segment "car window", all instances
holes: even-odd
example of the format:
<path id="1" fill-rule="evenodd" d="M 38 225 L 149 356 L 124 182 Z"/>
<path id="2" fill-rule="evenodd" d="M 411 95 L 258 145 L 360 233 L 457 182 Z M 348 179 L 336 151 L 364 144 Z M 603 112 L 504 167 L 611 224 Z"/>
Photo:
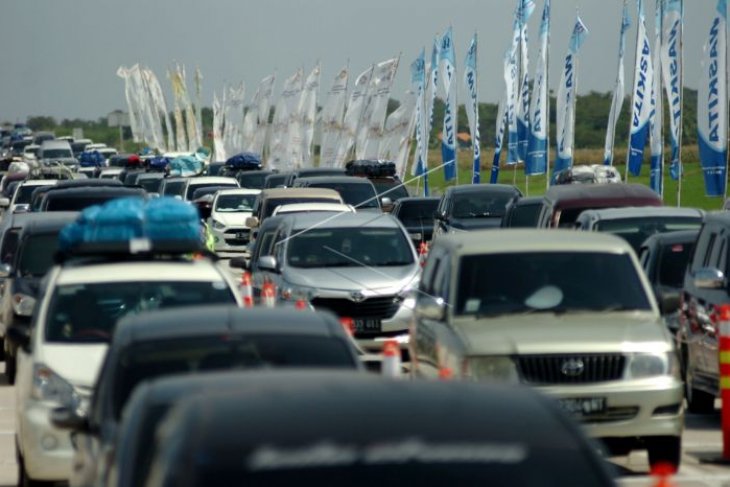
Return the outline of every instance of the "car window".
<path id="1" fill-rule="evenodd" d="M 489 193 L 467 192 L 469 193 L 456 194 L 453 199 L 452 217 L 457 218 L 503 217 L 507 204 L 513 196 L 511 193 Z"/>
<path id="2" fill-rule="evenodd" d="M 181 196 L 184 190 L 185 181 L 166 181 L 163 192 L 164 195 L 169 196 L 179 195 Z"/>
<path id="3" fill-rule="evenodd" d="M 214 210 L 217 212 L 231 213 L 242 212 L 251 212 L 257 195 L 255 194 L 222 194 L 217 197 Z"/>
<path id="4" fill-rule="evenodd" d="M 9 264 L 13 264 L 19 238 L 20 230 L 19 228 L 12 228 L 7 230 L 2 241 L 2 247 L 0 250 L 0 254 L 2 263 Z"/>
<path id="5" fill-rule="evenodd" d="M 545 311 L 554 312 L 635 310 L 652 310 L 651 305 L 636 269 L 629 255 L 592 252 L 524 252 L 520 253 L 503 253 L 463 256 L 460 262 L 456 309 L 456 313 L 462 315 L 494 315 Z M 600 276 L 601 286 L 596 286 L 596 276 Z"/>
<path id="6" fill-rule="evenodd" d="M 536 228 L 538 221 L 538 217 L 540 216 L 541 206 L 539 205 L 525 205 L 523 206 L 514 206 L 511 211 L 508 226 L 514 228 Z"/>
<path id="7" fill-rule="evenodd" d="M 639 260 L 641 265 L 645 272 L 648 272 L 649 259 L 650 255 L 650 251 L 649 247 L 642 247 L 639 252 Z"/>
<path id="8" fill-rule="evenodd" d="M 710 265 L 711 259 L 714 249 L 715 242 L 717 235 L 713 232 L 710 236 L 704 256 L 702 262 L 702 267 L 707 267 Z"/>
<path id="9" fill-rule="evenodd" d="M 54 256 L 58 248 L 58 233 L 31 234 L 21 242 L 18 252 L 17 275 L 25 277 L 42 277 L 52 266 L 54 262 Z"/>
<path id="10" fill-rule="evenodd" d="M 693 254 L 692 259 L 692 272 L 703 266 L 703 262 L 708 249 L 708 245 L 710 237 L 712 234 L 712 228 L 706 224 L 701 228 Z"/>
<path id="11" fill-rule="evenodd" d="M 661 258 L 658 264 L 659 269 L 658 278 L 660 285 L 681 288 L 684 280 L 685 270 L 693 249 L 693 244 L 682 243 L 666 245 L 662 250 Z"/>
<path id="12" fill-rule="evenodd" d="M 237 175 L 237 179 L 239 183 L 241 188 L 262 189 L 264 185 L 264 181 L 267 175 L 268 174 L 247 174 L 244 172 L 242 172 Z"/>
<path id="13" fill-rule="evenodd" d="M 257 248 L 254 256 L 254 260 L 257 264 L 259 259 L 262 256 L 269 255 L 270 249 L 273 239 L 275 233 L 275 229 L 269 230 L 258 236 L 257 243 Z"/>
<path id="14" fill-rule="evenodd" d="M 345 203 L 360 208 L 379 208 L 378 199 L 374 187 L 369 184 L 347 183 L 323 183 L 311 182 L 308 187 L 332 189 L 338 192 Z"/>
<path id="15" fill-rule="evenodd" d="M 186 194 L 186 199 L 191 200 L 196 190 L 215 187 L 226 187 L 235 188 L 239 187 L 235 184 L 219 183 L 204 183 L 202 184 L 190 184 L 187 189 Z"/>
<path id="16" fill-rule="evenodd" d="M 400 205 L 399 210 L 396 216 L 402 222 L 406 225 L 431 224 L 433 221 L 433 214 L 439 201 L 433 200 L 435 201 L 413 202 Z"/>
<path id="17" fill-rule="evenodd" d="M 45 341 L 57 343 L 72 343 L 105 342 L 110 339 L 115 323 L 124 316 L 149 310 L 206 304 L 235 304 L 235 298 L 225 281 L 151 282 L 138 282 L 123 282 L 65 285 L 57 287 L 51 299 L 46 317 Z"/>
<path id="18" fill-rule="evenodd" d="M 701 224 L 701 219 L 698 217 L 647 217 L 645 218 L 632 218 L 605 220 L 599 221 L 596 225 L 596 230 L 602 232 L 610 233 L 620 237 L 627 241 L 636 251 L 647 238 L 657 233 L 663 233 L 675 231 L 697 229 Z"/>

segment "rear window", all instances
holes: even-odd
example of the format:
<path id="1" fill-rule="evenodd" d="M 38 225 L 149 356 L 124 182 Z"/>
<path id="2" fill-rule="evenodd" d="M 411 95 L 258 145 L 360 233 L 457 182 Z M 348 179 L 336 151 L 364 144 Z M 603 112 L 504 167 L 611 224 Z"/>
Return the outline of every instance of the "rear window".
<path id="1" fill-rule="evenodd" d="M 659 264 L 659 284 L 661 285 L 679 288 L 683 286 L 685 271 L 694 249 L 694 243 L 681 243 L 675 244 L 667 245 L 662 248 L 661 257 Z"/>
<path id="2" fill-rule="evenodd" d="M 398 208 L 397 218 L 406 225 L 413 224 L 419 224 L 424 222 L 428 223 L 432 223 L 433 219 L 433 215 L 437 208 L 439 201 L 437 200 L 430 201 L 410 202 L 407 204 L 403 204 Z"/>
<path id="3" fill-rule="evenodd" d="M 164 188 L 164 195 L 169 196 L 176 196 L 174 195 L 182 196 L 184 189 L 185 181 L 166 181 Z"/>
<path id="4" fill-rule="evenodd" d="M 162 376 L 216 370 L 300 367 L 356 368 L 351 352 L 341 340 L 319 336 L 282 335 L 259 335 L 232 337 L 227 335 L 189 337 L 166 340 L 141 342 L 129 350 L 120 360 L 120 369 L 113 400 L 115 417 L 119 417 L 124 406 L 134 387 L 142 381 Z"/>
<path id="5" fill-rule="evenodd" d="M 516 206 L 511 210 L 507 227 L 518 228 L 533 228 L 537 226 L 539 214 L 542 208 L 541 204 L 534 205 Z"/>
<path id="6" fill-rule="evenodd" d="M 17 270 L 19 275 L 25 277 L 42 277 L 52 266 L 54 262 L 54 256 L 58 247 L 58 233 L 37 234 L 32 234 L 23 240 L 19 252 L 19 256 Z"/>
<path id="7" fill-rule="evenodd" d="M 186 199 L 188 200 L 192 199 L 194 192 L 199 189 L 218 187 L 236 188 L 239 187 L 235 184 L 228 184 L 219 182 L 219 183 L 190 184 L 187 189 L 186 195 Z"/>
<path id="8" fill-rule="evenodd" d="M 148 193 L 158 193 L 163 180 L 162 178 L 138 178 L 137 183 L 140 186 Z"/>
<path id="9" fill-rule="evenodd" d="M 701 217 L 657 217 L 633 218 L 606 220 L 599 221 L 596 226 L 596 230 L 612 234 L 623 238 L 638 252 L 643 242 L 651 236 L 657 233 L 663 233 L 675 231 L 698 229 L 702 223 Z"/>
<path id="10" fill-rule="evenodd" d="M 333 189 L 339 193 L 345 203 L 353 206 L 357 208 L 379 208 L 378 199 L 373 186 L 368 184 L 350 183 L 313 183 L 308 187 Z"/>
<path id="11" fill-rule="evenodd" d="M 388 180 L 384 181 L 380 180 L 370 180 L 372 184 L 373 184 L 378 195 L 382 197 L 389 197 L 391 201 L 410 196 L 405 186 L 401 182 L 393 180 Z"/>
<path id="12" fill-rule="evenodd" d="M 265 180 L 268 175 L 266 174 L 247 174 L 244 172 L 242 172 L 237 175 L 237 179 L 239 183 L 242 188 L 259 189 L 263 189 Z"/>
<path id="13" fill-rule="evenodd" d="M 91 206 L 101 204 L 107 201 L 129 195 L 111 195 L 100 194 L 92 196 L 79 196 L 53 197 L 51 196 L 47 198 L 47 202 L 45 207 L 45 211 L 81 211 Z"/>

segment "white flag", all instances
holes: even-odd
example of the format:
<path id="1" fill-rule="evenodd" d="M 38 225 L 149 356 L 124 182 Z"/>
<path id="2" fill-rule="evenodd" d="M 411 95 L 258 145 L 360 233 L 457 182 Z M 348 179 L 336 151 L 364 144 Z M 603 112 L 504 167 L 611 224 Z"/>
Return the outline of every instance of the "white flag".
<path id="1" fill-rule="evenodd" d="M 398 66 L 399 58 L 394 58 L 382 62 L 376 65 L 371 78 L 369 93 L 369 102 L 366 112 L 363 117 L 357 148 L 358 159 L 374 159 L 378 157 L 379 145 L 382 139 L 386 113 L 392 85 Z"/>
<path id="2" fill-rule="evenodd" d="M 253 144 L 251 151 L 263 156 L 263 152 L 269 125 L 269 119 L 275 79 L 275 75 L 269 75 L 261 80 L 258 90 L 259 94 L 258 104 L 255 108 L 257 115 L 257 128 Z"/>
<path id="3" fill-rule="evenodd" d="M 329 91 L 328 96 L 321 113 L 322 139 L 320 154 L 320 167 L 336 167 L 336 153 L 338 144 L 340 140 L 343 128 L 342 127 L 347 94 L 348 76 L 348 68 L 342 68 L 335 78 Z"/>
<path id="4" fill-rule="evenodd" d="M 380 147 L 380 152 L 377 158 L 384 160 L 391 160 L 395 162 L 396 166 L 396 171 L 399 175 L 404 173 L 408 155 L 408 149 L 415 122 L 415 117 L 416 97 L 414 93 L 408 91 L 400 106 L 387 117 L 384 128 L 383 142 Z"/>
<path id="5" fill-rule="evenodd" d="M 624 100 L 625 91 L 624 84 L 624 60 L 626 33 L 631 24 L 629 14 L 627 0 L 624 0 L 623 12 L 622 16 L 620 33 L 618 71 L 607 127 L 606 137 L 604 151 L 604 165 L 613 165 L 613 157 L 615 130 Z"/>
<path id="6" fill-rule="evenodd" d="M 364 108 L 373 71 L 375 66 L 371 66 L 357 77 L 355 83 L 353 90 L 350 96 L 343 123 L 344 129 L 337 152 L 336 161 L 336 166 L 343 166 L 355 142 Z"/>
<path id="7" fill-rule="evenodd" d="M 300 167 L 313 167 L 312 148 L 312 144 L 314 136 L 314 125 L 316 113 L 320 78 L 320 67 L 318 64 L 311 72 L 305 81 L 302 92 L 298 109 L 302 122 L 302 141 Z"/>
<path id="8" fill-rule="evenodd" d="M 214 91 L 213 98 L 213 134 L 214 156 L 214 161 L 226 161 L 227 156 L 223 142 L 223 126 L 224 122 L 223 117 L 223 112 L 221 103 L 218 98 L 216 93 Z"/>

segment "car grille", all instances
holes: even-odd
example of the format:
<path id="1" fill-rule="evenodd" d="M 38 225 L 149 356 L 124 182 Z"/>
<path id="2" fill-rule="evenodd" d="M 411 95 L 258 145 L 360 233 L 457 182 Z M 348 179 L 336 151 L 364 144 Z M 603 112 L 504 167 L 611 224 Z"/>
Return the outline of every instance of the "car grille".
<path id="1" fill-rule="evenodd" d="M 240 229 L 236 230 L 229 230 L 224 233 L 224 238 L 226 243 L 230 245 L 244 245 L 248 243 L 250 238 L 250 229 Z M 244 238 L 238 238 L 238 234 L 247 236 Z"/>
<path id="2" fill-rule="evenodd" d="M 523 355 L 518 357 L 518 364 L 521 377 L 527 382 L 534 384 L 569 384 L 602 382 L 618 380 L 622 377 L 624 371 L 625 357 L 620 354 L 583 354 L 579 355 Z M 582 369 L 578 373 L 577 369 Z"/>
<path id="3" fill-rule="evenodd" d="M 395 296 L 386 296 L 369 298 L 359 303 L 353 301 L 345 298 L 324 298 L 316 297 L 311 300 L 311 304 L 316 308 L 323 308 L 329 310 L 339 316 L 357 319 L 361 318 L 374 319 L 389 319 L 396 313 L 399 307 L 400 303 Z"/>
<path id="4" fill-rule="evenodd" d="M 637 416 L 639 412 L 639 407 L 633 406 L 629 406 L 627 407 L 619 407 L 609 408 L 603 413 L 582 418 L 579 418 L 578 421 L 584 423 L 606 423 L 610 422 L 631 420 Z"/>

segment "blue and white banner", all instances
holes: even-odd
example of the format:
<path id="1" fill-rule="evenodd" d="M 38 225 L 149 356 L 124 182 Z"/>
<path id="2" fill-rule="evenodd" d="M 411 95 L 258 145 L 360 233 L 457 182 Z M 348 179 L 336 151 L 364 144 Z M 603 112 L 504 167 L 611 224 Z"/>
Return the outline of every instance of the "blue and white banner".
<path id="1" fill-rule="evenodd" d="M 638 0 L 638 32 L 635 57 L 636 61 L 633 88 L 630 138 L 629 142 L 628 165 L 628 172 L 635 176 L 640 175 L 644 155 L 644 151 L 650 130 L 650 119 L 652 110 L 651 95 L 654 74 L 650 43 L 646 27 L 643 0 Z"/>
<path id="2" fill-rule="evenodd" d="M 507 124 L 507 156 L 506 165 L 513 165 L 519 163 L 518 142 L 517 109 L 518 77 L 517 65 L 515 52 L 510 49 L 506 55 L 504 65 L 504 76 L 506 91 L 506 105 L 505 109 Z"/>
<path id="3" fill-rule="evenodd" d="M 425 55 L 425 50 L 422 50 L 419 56 L 411 65 L 411 83 L 413 90 L 416 94 L 416 124 L 415 128 L 416 140 L 416 149 L 414 155 L 414 163 L 412 173 L 415 176 L 423 176 L 424 182 L 424 196 L 429 195 L 428 180 L 426 173 L 427 169 L 427 161 L 422 159 L 423 149 L 423 145 L 427 143 L 423 137 L 425 121 Z"/>
<path id="4" fill-rule="evenodd" d="M 661 60 L 663 80 L 668 103 L 669 125 L 671 140 L 670 173 L 673 179 L 679 179 L 682 170 L 681 166 L 680 147 L 681 130 L 683 114 L 682 99 L 682 70 L 683 0 L 664 0 L 664 10 L 662 24 L 662 37 Z"/>
<path id="5" fill-rule="evenodd" d="M 548 127 L 548 65 L 549 34 L 550 26 L 550 0 L 545 0 L 540 31 L 540 52 L 533 87 L 533 95 L 530 113 L 530 132 L 527 156 L 525 164 L 525 175 L 531 175 L 543 174 L 547 171 Z"/>
<path id="6" fill-rule="evenodd" d="M 498 181 L 500 167 L 500 157 L 503 145 L 503 141 L 506 121 L 506 97 L 504 97 L 499 101 L 496 121 L 495 148 L 490 178 L 490 183 L 495 185 Z"/>
<path id="7" fill-rule="evenodd" d="M 424 140 L 422 157 L 424 161 L 428 161 L 428 155 L 430 143 L 430 136 L 432 132 L 434 103 L 438 90 L 439 60 L 439 56 L 441 41 L 440 36 L 436 35 L 432 46 L 430 66 L 426 66 L 426 74 L 428 86 L 424 94 L 425 98 L 425 123 L 423 135 L 425 138 Z"/>
<path id="8" fill-rule="evenodd" d="M 480 144 L 478 104 L 477 69 L 477 34 L 475 33 L 470 44 L 465 61 L 464 78 L 469 100 L 465 107 L 469 123 L 470 130 L 472 138 L 473 156 L 472 184 L 480 184 L 480 167 L 481 163 L 480 150 Z"/>
<path id="9" fill-rule="evenodd" d="M 724 196 L 726 188 L 727 158 L 727 65 L 726 61 L 727 51 L 727 0 L 718 0 L 716 11 L 704 50 L 698 94 L 698 127 L 700 159 L 704 175 L 706 192 L 707 196 Z"/>
<path id="10" fill-rule="evenodd" d="M 569 48 L 563 66 L 557 99 L 556 141 L 557 149 L 557 156 L 553 171 L 557 172 L 572 166 L 573 162 L 573 152 L 575 121 L 575 99 L 577 95 L 575 90 L 577 79 L 576 65 L 578 52 L 589 32 L 578 16 L 569 43 Z"/>
<path id="11" fill-rule="evenodd" d="M 535 2 L 531 0 L 517 0 L 521 3 L 518 6 L 518 38 L 520 61 L 518 86 L 517 117 L 518 157 L 520 161 L 526 161 L 528 149 L 530 132 L 530 101 L 529 78 L 529 69 L 527 24 L 531 15 L 535 9 Z"/>
<path id="12" fill-rule="evenodd" d="M 450 26 L 441 38 L 441 46 L 439 54 L 439 71 L 442 77 L 444 89 L 446 94 L 446 101 L 443 126 L 442 149 L 442 159 L 444 166 L 444 175 L 445 181 L 450 181 L 456 179 L 457 175 L 456 146 L 457 111 L 456 88 L 456 83 L 452 83 L 456 73 L 455 68 L 455 54 L 453 40 L 452 29 Z"/>
<path id="13" fill-rule="evenodd" d="M 616 127 L 624 101 L 625 91 L 625 84 L 624 61 L 626 38 L 626 33 L 631 25 L 627 0 L 624 1 L 620 32 L 619 50 L 618 71 L 607 127 L 604 154 L 604 165 L 613 165 L 614 147 L 615 133 Z"/>
<path id="14" fill-rule="evenodd" d="M 664 163 L 663 148 L 663 99 L 661 91 L 661 39 L 662 35 L 661 28 L 662 10 L 663 4 L 662 0 L 656 0 L 655 35 L 655 41 L 653 58 L 654 68 L 654 77 L 651 94 L 651 103 L 652 107 L 650 137 L 651 156 L 650 175 L 650 188 L 658 194 L 663 196 L 663 167 Z"/>

